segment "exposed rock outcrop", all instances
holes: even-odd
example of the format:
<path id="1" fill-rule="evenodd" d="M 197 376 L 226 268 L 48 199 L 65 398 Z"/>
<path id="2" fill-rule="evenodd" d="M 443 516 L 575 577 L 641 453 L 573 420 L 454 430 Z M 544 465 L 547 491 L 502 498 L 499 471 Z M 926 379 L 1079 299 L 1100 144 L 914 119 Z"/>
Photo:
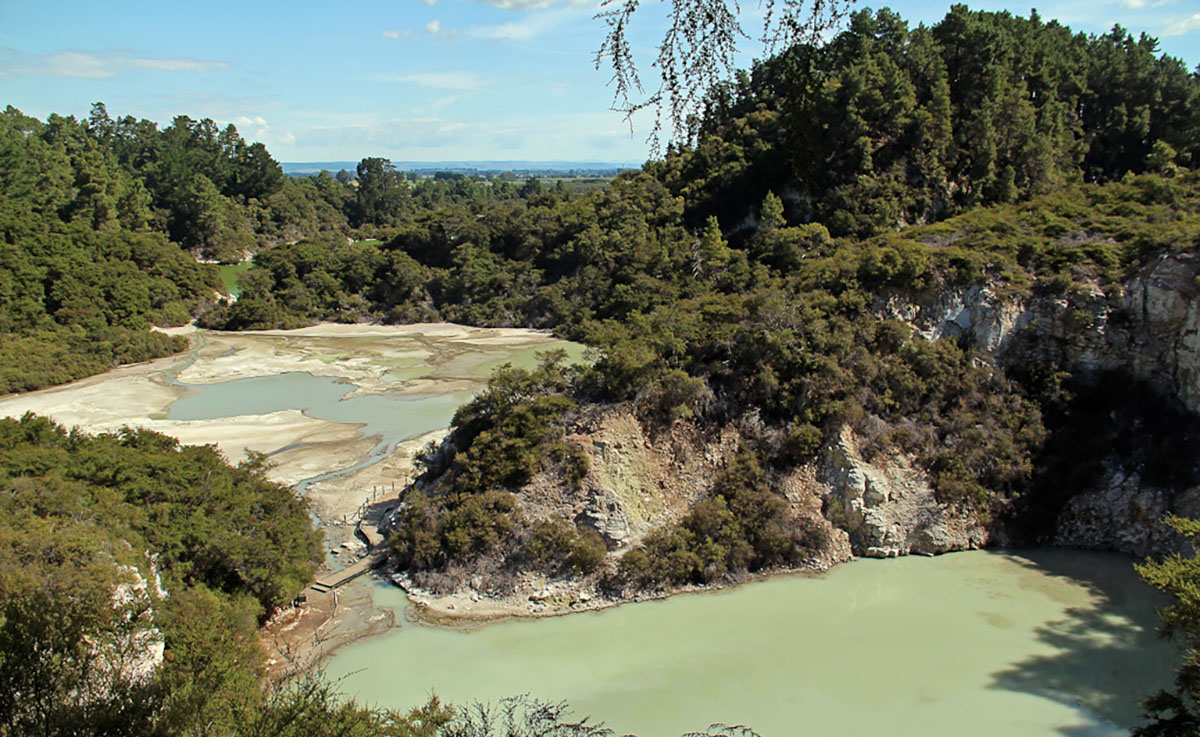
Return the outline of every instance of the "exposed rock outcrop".
<path id="1" fill-rule="evenodd" d="M 818 475 L 823 483 L 828 518 L 838 527 L 846 531 L 855 554 L 870 557 L 893 557 L 910 554 L 934 555 L 955 550 L 976 549 L 988 543 L 988 531 L 975 515 L 939 503 L 926 475 L 901 454 L 892 454 L 872 464 L 860 456 L 856 439 L 847 427 L 823 455 Z"/>
<path id="2" fill-rule="evenodd" d="M 573 490 L 552 474 L 541 474 L 518 493 L 523 509 L 534 518 L 566 517 L 600 532 L 613 549 L 622 550 L 637 544 L 650 531 L 679 519 L 697 502 L 710 494 L 713 479 L 732 458 L 744 440 L 736 428 L 730 425 L 708 436 L 691 422 L 677 422 L 656 437 L 650 436 L 627 404 L 593 409 L 569 439 L 583 447 L 591 465 L 585 478 Z M 860 455 L 858 438 L 845 427 L 836 442 L 830 443 L 817 460 L 774 479 L 774 486 L 788 498 L 794 518 L 818 529 L 825 543 L 814 559 L 813 567 L 823 569 L 854 556 L 891 557 L 913 553 L 927 555 L 981 547 L 988 542 L 988 529 L 972 514 L 939 503 L 927 475 L 906 456 L 895 452 L 870 463 Z"/>
<path id="3" fill-rule="evenodd" d="M 1163 515 L 1170 512 L 1186 516 L 1200 516 L 1200 486 L 1177 494 L 1170 490 L 1145 485 L 1138 474 L 1126 474 L 1110 468 L 1096 487 L 1073 496 L 1060 513 L 1054 543 L 1061 546 L 1118 551 L 1141 557 L 1168 552 L 1184 552 L 1187 548 L 1186 539 L 1160 522 Z"/>
<path id="4" fill-rule="evenodd" d="M 1154 258 L 1122 283 L 1103 290 L 1096 286 L 1078 288 L 1066 295 L 1005 296 L 985 286 L 931 289 L 914 300 L 892 294 L 873 305 L 877 315 L 903 321 L 929 340 L 956 336 L 991 354 L 998 363 L 1011 365 L 1053 360 L 1072 370 L 1091 371 L 1126 370 L 1181 400 L 1192 412 L 1200 412 L 1200 288 L 1196 282 L 1200 266 L 1195 255 L 1171 254 Z"/>
<path id="5" fill-rule="evenodd" d="M 881 316 L 904 321 L 929 340 L 957 336 L 991 355 L 998 364 L 1010 366 L 1052 362 L 1079 374 L 1120 371 L 1147 382 L 1180 401 L 1193 413 L 1200 413 L 1200 264 L 1195 254 L 1167 254 L 1152 259 L 1118 285 L 1102 290 L 1096 286 L 1078 288 L 1065 295 L 1001 296 L 997 291 L 981 286 L 932 290 L 912 301 L 894 294 L 877 302 L 874 309 Z M 1138 475 L 1110 470 L 1095 488 L 1078 490 L 1061 512 L 1054 540 L 1059 545 L 1115 550 L 1142 556 L 1179 549 L 1182 539 L 1160 523 L 1163 512 L 1200 513 L 1195 490 L 1180 495 L 1176 490 L 1146 486 Z M 895 533 L 883 550 L 897 549 Z M 875 484 L 888 477 L 877 473 Z"/>
<path id="6" fill-rule="evenodd" d="M 711 489 L 713 475 L 737 452 L 741 440 L 735 428 L 727 427 L 708 435 L 690 423 L 678 423 L 651 437 L 628 405 L 588 407 L 566 440 L 580 446 L 589 459 L 588 472 L 576 485 L 566 483 L 554 473 L 541 473 L 518 493 L 524 512 L 539 520 L 557 516 L 573 520 L 600 533 L 611 547 L 621 548 L 636 544 L 651 530 L 679 519 Z"/>
<path id="7" fill-rule="evenodd" d="M 95 673 L 92 681 L 93 697 L 103 697 L 120 684 L 147 684 L 154 676 L 165 658 L 165 642 L 163 634 L 154 624 L 154 605 L 166 596 L 155 563 L 151 558 L 149 578 L 135 565 L 113 563 L 124 579 L 113 588 L 111 602 L 114 609 L 128 626 L 114 631 L 98 633 L 88 640 L 95 656 Z"/>

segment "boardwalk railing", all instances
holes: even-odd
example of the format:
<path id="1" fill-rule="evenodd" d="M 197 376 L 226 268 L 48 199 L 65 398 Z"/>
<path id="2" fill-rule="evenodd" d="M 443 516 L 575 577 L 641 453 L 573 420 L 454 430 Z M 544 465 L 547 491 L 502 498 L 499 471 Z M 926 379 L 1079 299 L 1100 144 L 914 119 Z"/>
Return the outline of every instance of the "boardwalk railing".
<path id="1" fill-rule="evenodd" d="M 320 593 L 325 593 L 333 590 L 380 564 L 386 556 L 386 551 L 382 550 L 383 536 L 376 530 L 369 529 L 369 525 L 364 527 L 359 527 L 375 502 L 395 495 L 397 485 L 393 482 L 389 490 L 384 486 L 373 487 L 371 492 L 353 513 L 342 517 L 343 524 L 352 524 L 359 528 L 367 539 L 370 546 L 368 555 L 351 565 L 317 578 L 310 588 Z M 408 485 L 406 476 L 404 486 Z"/>

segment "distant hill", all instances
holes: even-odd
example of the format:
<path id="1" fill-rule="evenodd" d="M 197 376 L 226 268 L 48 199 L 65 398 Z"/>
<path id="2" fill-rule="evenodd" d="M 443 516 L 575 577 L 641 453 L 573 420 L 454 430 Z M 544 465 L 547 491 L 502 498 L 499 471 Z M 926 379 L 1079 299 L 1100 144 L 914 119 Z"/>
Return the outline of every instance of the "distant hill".
<path id="1" fill-rule="evenodd" d="M 641 167 L 642 162 L 553 161 L 435 161 L 427 162 L 405 161 L 392 161 L 393 166 L 400 171 L 449 171 L 506 172 L 594 171 L 603 172 L 624 169 L 636 169 Z M 358 161 L 333 161 L 329 162 L 282 162 L 281 166 L 285 174 L 314 174 L 324 170 L 335 172 L 345 169 L 354 172 Z"/>

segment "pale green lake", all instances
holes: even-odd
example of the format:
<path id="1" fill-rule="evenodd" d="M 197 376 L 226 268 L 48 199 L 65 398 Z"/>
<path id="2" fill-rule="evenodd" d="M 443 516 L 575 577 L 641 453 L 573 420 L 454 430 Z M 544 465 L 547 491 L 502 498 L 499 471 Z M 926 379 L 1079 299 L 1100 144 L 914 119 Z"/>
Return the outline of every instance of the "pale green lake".
<path id="1" fill-rule="evenodd" d="M 927 558 L 858 561 L 840 566 L 821 577 L 781 577 L 714 594 L 690 595 L 543 620 L 498 622 L 469 633 L 410 625 L 381 638 L 360 642 L 336 653 L 326 669 L 346 693 L 376 705 L 405 709 L 424 702 L 432 692 L 459 704 L 525 693 L 547 701 L 567 700 L 578 715 L 590 715 L 620 732 L 650 737 L 676 736 L 718 722 L 750 725 L 764 737 L 821 736 L 1054 735 L 1076 737 L 1125 734 L 1137 720 L 1137 700 L 1170 682 L 1176 659 L 1173 649 L 1154 635 L 1154 593 L 1134 576 L 1128 556 L 1043 549 L 1026 553 L 970 552 Z M 378 583 L 375 601 L 402 608 L 406 600 L 398 589 Z"/>
<path id="2" fill-rule="evenodd" d="M 358 387 L 336 378 L 293 372 L 271 376 L 250 378 L 206 385 L 196 385 L 197 393 L 176 401 L 168 408 L 167 419 L 184 421 L 215 419 L 243 415 L 256 415 L 291 409 L 300 410 L 313 417 L 333 422 L 361 424 L 361 433 L 367 437 L 378 436 L 382 445 L 394 446 L 397 442 L 448 426 L 457 408 L 472 399 L 472 391 L 430 395 L 372 394 L 343 398 Z"/>
<path id="3" fill-rule="evenodd" d="M 1130 557 L 1048 549 L 1026 553 L 978 552 L 883 561 L 864 560 L 840 566 L 821 577 L 782 577 L 715 594 L 691 595 L 551 619 L 499 622 L 469 633 L 409 625 L 385 637 L 358 643 L 336 653 L 326 669 L 346 693 L 378 705 L 404 709 L 423 703 L 433 691 L 455 703 L 527 693 L 547 701 L 568 700 L 579 715 L 593 715 L 621 733 L 670 737 L 717 722 L 749 724 L 764 737 L 819 736 L 1055 735 L 1077 737 L 1125 734 L 1137 721 L 1139 699 L 1170 683 L 1178 655 L 1154 634 L 1156 596 L 1134 575 Z M 200 386 L 168 409 L 169 419 L 196 420 L 296 409 L 329 421 L 361 423 L 363 435 L 379 437 L 377 448 L 359 464 L 305 482 L 355 470 L 381 459 L 397 441 L 446 425 L 470 392 L 436 395 L 373 394 L 344 399 L 356 387 L 333 378 L 293 373 Z M 474 376 L 504 362 L 531 366 L 542 347 L 512 351 L 479 351 L 436 370 Z M 376 601 L 400 609 L 407 604 L 401 590 L 377 583 Z M 419 363 L 397 369 L 435 370 Z"/>

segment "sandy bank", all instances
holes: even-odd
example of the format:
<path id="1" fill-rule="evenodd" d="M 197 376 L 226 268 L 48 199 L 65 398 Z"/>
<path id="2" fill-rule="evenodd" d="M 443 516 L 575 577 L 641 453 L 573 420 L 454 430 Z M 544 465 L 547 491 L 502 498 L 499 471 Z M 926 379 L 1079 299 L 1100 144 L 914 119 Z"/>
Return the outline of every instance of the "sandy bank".
<path id="1" fill-rule="evenodd" d="M 359 465 L 377 448 L 377 438 L 365 437 L 358 424 L 333 422 L 312 417 L 297 409 L 187 421 L 166 419 L 171 404 L 216 383 L 297 372 L 337 378 L 358 386 L 352 395 L 426 395 L 480 391 L 491 368 L 539 346 L 559 343 L 546 332 L 520 329 L 482 329 L 442 323 L 400 326 L 322 324 L 297 330 L 233 333 L 198 330 L 192 326 L 164 329 L 167 333 L 188 336 L 192 344 L 186 354 L 125 367 L 62 386 L 0 398 L 0 416 L 18 417 L 29 411 L 93 433 L 138 426 L 173 436 L 188 445 L 213 444 L 233 463 L 243 460 L 249 450 L 270 454 L 269 478 L 289 485 Z M 370 581 L 362 579 L 338 590 L 337 598 L 314 596 L 306 606 L 284 612 L 262 633 L 274 659 L 271 672 L 279 675 L 295 662 L 317 662 L 342 644 L 389 629 L 396 621 L 391 609 L 372 604 Z M 309 486 L 305 498 L 322 525 L 333 569 L 352 563 L 361 551 L 353 523 L 356 511 L 370 495 L 374 514 L 391 504 L 413 474 L 413 455 L 431 441 L 439 441 L 448 431 L 442 429 L 403 441 L 381 462 Z"/>
<path id="2" fill-rule="evenodd" d="M 191 326 L 163 331 L 191 336 L 190 353 L 117 369 L 62 386 L 0 398 L 0 416 L 18 417 L 29 411 L 90 432 L 108 432 L 127 426 L 144 427 L 176 437 L 186 444 L 215 444 L 232 463 L 245 459 L 247 449 L 272 454 L 271 479 L 288 484 L 360 463 L 376 443 L 361 436 L 357 425 L 319 420 L 296 410 L 204 420 L 178 421 L 165 419 L 170 404 L 198 390 L 170 382 L 173 371 L 181 383 L 194 386 L 295 372 L 340 378 L 359 386 L 354 396 L 373 393 L 426 394 L 477 390 L 485 384 L 483 377 L 471 374 L 471 369 L 512 351 L 556 342 L 545 332 L 519 329 L 481 329 L 442 323 L 395 326 L 322 324 L 297 330 L 232 333 L 197 330 Z M 323 506 L 346 506 L 332 500 L 340 493 L 350 493 L 347 484 L 321 493 Z M 394 464 L 384 466 L 389 473 L 402 474 L 403 470 Z M 414 448 L 410 442 L 401 450 L 407 460 Z M 359 486 L 384 482 L 364 479 Z"/>

